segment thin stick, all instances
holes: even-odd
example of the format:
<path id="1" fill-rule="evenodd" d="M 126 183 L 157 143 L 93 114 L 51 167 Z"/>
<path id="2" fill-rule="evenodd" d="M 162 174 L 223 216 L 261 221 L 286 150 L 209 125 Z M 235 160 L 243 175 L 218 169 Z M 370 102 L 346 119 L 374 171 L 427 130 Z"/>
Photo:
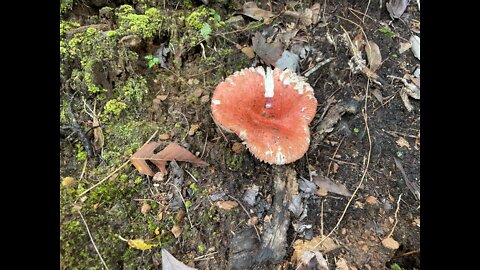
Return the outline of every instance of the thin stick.
<path id="1" fill-rule="evenodd" d="M 97 183 L 80 194 L 78 197 L 80 197 L 82 196 L 94 188 L 101 184 L 108 179 L 113 175 L 119 171 L 124 167 L 130 162 L 130 159 L 129 159 L 118 168 L 103 179 Z M 140 149 L 144 146 L 149 143 L 158 132 L 160 130 L 157 130 L 144 144 Z"/>
<path id="2" fill-rule="evenodd" d="M 228 194 L 226 195 L 231 198 L 237 202 L 242 208 L 245 212 L 249 218 L 250 220 L 251 218 L 251 216 L 250 215 L 246 209 L 240 201 L 234 197 Z M 260 242 L 261 240 L 261 238 L 256 226 L 256 225 L 253 224 L 255 230 L 258 238 L 259 240 Z"/>
<path id="3" fill-rule="evenodd" d="M 194 181 L 198 183 L 198 181 L 190 172 L 185 169 L 184 169 L 193 179 Z"/>
<path id="4" fill-rule="evenodd" d="M 202 259 L 206 257 L 208 257 L 212 255 L 214 255 L 220 252 L 218 251 L 210 253 L 200 256 L 196 257 L 193 259 L 194 261 Z"/>
<path id="5" fill-rule="evenodd" d="M 221 127 L 219 125 L 215 120 L 213 117 L 214 116 L 210 113 L 209 113 L 214 122 L 220 131 L 221 134 L 224 138 L 227 143 L 229 142 L 225 135 L 224 134 Z"/>
<path id="6" fill-rule="evenodd" d="M 87 232 L 94 247 L 99 257 L 105 268 L 106 269 L 108 270 L 109 269 L 106 264 L 101 255 L 94 241 L 87 224 L 80 210 L 78 210 L 78 212 L 87 230 Z"/>
<path id="7" fill-rule="evenodd" d="M 86 159 L 85 160 L 81 174 L 79 178 L 79 182 L 81 181 L 84 175 L 87 163 L 88 158 Z"/>
<path id="8" fill-rule="evenodd" d="M 365 17 L 368 11 L 368 10 L 371 0 L 368 0 L 368 2 L 364 15 L 362 19 L 362 22 L 364 25 L 365 21 Z"/>
<path id="9" fill-rule="evenodd" d="M 327 158 L 340 164 L 345 164 L 354 166 L 358 166 L 358 164 L 350 162 L 344 161 L 329 157 L 327 157 Z"/>
<path id="10" fill-rule="evenodd" d="M 367 159 L 366 163 L 365 168 L 360 181 L 344 209 L 341 216 L 336 224 L 333 229 L 329 232 L 327 236 L 320 241 L 312 248 L 314 249 L 324 242 L 338 227 L 346 213 L 347 210 L 356 194 L 363 183 L 364 180 L 367 173 L 370 162 L 371 151 L 372 149 L 372 145 L 368 123 L 367 111 L 368 91 L 369 81 L 368 79 L 367 84 L 365 98 L 365 106 L 363 110 L 362 109 L 362 114 L 364 118 L 368 138 L 369 146 L 369 150 L 367 155 Z"/>
<path id="11" fill-rule="evenodd" d="M 206 136 L 206 137 L 204 145 L 201 156 L 200 155 L 200 159 L 201 157 L 202 159 L 205 152 L 208 138 L 208 130 Z"/>
<path id="12" fill-rule="evenodd" d="M 191 228 L 195 228 L 194 227 L 191 221 L 188 209 L 186 205 L 186 203 L 181 193 L 181 192 L 178 187 L 170 183 L 167 184 L 174 186 L 172 187 L 175 187 L 181 198 L 186 210 L 187 217 L 189 221 Z"/>
<path id="13" fill-rule="evenodd" d="M 331 158 L 330 160 L 329 167 L 328 165 L 327 177 L 329 176 L 330 172 L 331 166 L 333 162 L 332 160 L 334 158 L 338 151 L 345 137 L 346 136 L 343 136 L 340 142 L 337 147 L 332 156 L 332 159 Z"/>
<path id="14" fill-rule="evenodd" d="M 321 230 L 320 232 L 323 239 L 324 233 L 324 224 L 323 220 L 324 206 L 324 199 L 322 199 L 321 204 L 321 221 L 320 219 L 321 226 Z"/>
<path id="15" fill-rule="evenodd" d="M 353 12 L 355 12 L 365 16 L 369 18 L 374 21 L 377 21 L 374 19 L 370 16 L 365 13 L 361 13 L 363 12 L 357 10 L 350 7 L 348 9 Z"/>
<path id="16" fill-rule="evenodd" d="M 404 193 L 401 193 L 397 201 L 397 208 L 394 215 L 395 217 L 395 221 L 393 227 L 391 231 L 386 238 L 390 238 L 394 231 L 394 229 L 395 229 L 398 222 L 398 216 L 397 216 L 399 211 L 400 205 L 400 201 L 403 194 Z"/>

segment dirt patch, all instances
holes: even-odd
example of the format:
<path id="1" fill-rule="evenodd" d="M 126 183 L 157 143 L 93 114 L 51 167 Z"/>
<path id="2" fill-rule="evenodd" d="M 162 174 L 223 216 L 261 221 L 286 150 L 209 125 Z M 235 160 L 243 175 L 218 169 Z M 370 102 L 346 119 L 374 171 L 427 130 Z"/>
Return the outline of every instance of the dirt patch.
<path id="1" fill-rule="evenodd" d="M 291 260 L 296 239 L 308 240 L 335 230 L 330 237 L 338 247 L 323 254 L 331 270 L 335 268 L 336 262 L 344 260 L 351 269 L 420 269 L 420 199 L 413 188 L 420 185 L 420 108 L 418 100 L 409 97 L 413 109 L 409 112 L 401 97 L 405 85 L 399 78 L 413 74 L 421 64 L 411 51 L 399 52 L 400 45 L 418 31 L 420 11 L 415 1 L 411 1 L 401 18 L 392 21 L 384 3 L 360 3 L 348 1 L 320 2 L 320 20 L 304 26 L 299 18 L 280 14 L 286 10 L 304 15 L 314 2 L 281 2 L 260 1 L 257 6 L 275 14 L 271 20 L 261 22 L 244 15 L 238 15 L 244 4 L 231 1 L 140 1 L 89 2 L 69 4 L 65 1 L 61 15 L 61 68 L 60 72 L 61 132 L 60 142 L 61 262 L 61 269 L 102 269 L 100 254 L 110 269 L 161 269 L 161 247 L 166 249 L 179 260 L 197 269 L 230 269 L 232 265 L 232 244 L 244 236 L 252 238 L 251 245 L 260 247 L 252 221 L 260 236 L 264 235 L 272 218 L 275 196 L 273 167 L 256 159 L 248 150 L 241 147 L 240 137 L 220 130 L 211 118 L 210 99 L 217 84 L 232 73 L 246 67 L 262 65 L 262 59 L 242 53 L 242 47 L 252 47 L 252 39 L 258 31 L 273 39 L 272 32 L 295 28 L 299 31 L 283 49 L 300 53 L 299 74 L 306 75 L 318 101 L 317 113 L 310 126 L 312 136 L 309 152 L 291 165 L 298 179 L 310 180 L 314 172 L 345 186 L 352 194 L 363 179 L 344 215 L 344 210 L 350 198 L 330 192 L 301 197 L 307 210 L 302 218 L 291 214 L 286 234 L 285 255 L 280 263 L 253 265 L 250 269 L 296 269 L 297 263 Z M 178 162 L 179 170 L 183 171 L 181 189 L 172 188 L 175 166 L 167 165 L 168 174 L 159 179 L 140 175 L 131 164 L 124 164 L 153 134 L 157 134 L 151 139 L 162 143 L 175 142 L 211 165 L 207 167 L 195 167 L 188 163 Z M 385 82 L 382 86 L 374 82 L 375 78 L 361 71 L 353 72 L 351 47 L 345 38 L 345 31 L 352 40 L 359 36 L 377 43 L 383 60 L 375 74 Z M 98 139 L 94 129 L 102 129 L 104 144 L 89 157 L 79 131 L 92 143 Z M 143 251 L 131 247 L 125 240 L 142 239 L 155 246 Z M 390 236 L 399 243 L 398 249 L 388 249 L 381 242 Z M 228 210 L 218 206 L 218 201 L 237 201 L 242 204 Z M 242 199 L 255 185 L 258 189 L 252 204 Z M 184 202 L 177 207 L 171 205 L 173 194 L 180 191 Z M 324 125 L 342 105 L 344 109 L 326 130 Z M 107 29 L 87 26 L 106 24 Z M 85 224 L 89 227 L 93 240 L 88 235 Z M 94 127 L 94 117 L 101 123 Z M 78 211 L 86 218 L 83 223 Z"/>

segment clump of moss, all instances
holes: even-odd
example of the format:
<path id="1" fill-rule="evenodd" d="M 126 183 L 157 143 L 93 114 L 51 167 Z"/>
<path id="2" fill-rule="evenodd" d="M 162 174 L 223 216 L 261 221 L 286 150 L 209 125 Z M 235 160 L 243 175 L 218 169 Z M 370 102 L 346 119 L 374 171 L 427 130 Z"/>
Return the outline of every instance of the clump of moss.
<path id="1" fill-rule="evenodd" d="M 154 8 L 150 8 L 146 10 L 144 14 L 137 14 L 133 7 L 129 5 L 123 5 L 119 7 L 117 13 L 119 26 L 118 31 L 121 35 L 126 35 L 135 34 L 139 36 L 144 39 L 151 39 L 155 37 L 158 33 L 161 27 L 165 17 L 161 14 L 160 10 Z"/>
<path id="2" fill-rule="evenodd" d="M 119 116 L 120 114 L 127 106 L 125 103 L 121 102 L 116 99 L 111 99 L 113 100 L 109 100 L 105 105 L 104 113 L 108 115 L 109 114 L 111 114 L 115 116 Z"/>
<path id="3" fill-rule="evenodd" d="M 136 105 L 140 105 L 142 101 L 145 94 L 147 94 L 148 90 L 147 82 L 145 78 L 141 76 L 136 75 L 129 78 L 127 80 L 123 86 L 121 86 L 120 90 L 122 94 L 123 94 L 128 102 L 135 103 Z"/>

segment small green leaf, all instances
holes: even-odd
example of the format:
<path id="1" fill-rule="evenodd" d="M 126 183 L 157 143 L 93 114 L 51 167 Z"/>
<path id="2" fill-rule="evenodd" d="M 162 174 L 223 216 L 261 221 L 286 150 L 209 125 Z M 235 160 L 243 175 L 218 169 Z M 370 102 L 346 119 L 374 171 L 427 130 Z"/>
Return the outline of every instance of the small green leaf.
<path id="1" fill-rule="evenodd" d="M 188 199 L 185 203 L 185 206 L 187 209 L 191 207 L 192 204 L 190 200 L 189 202 Z"/>
<path id="2" fill-rule="evenodd" d="M 359 128 L 355 127 L 354 129 L 354 133 L 358 133 L 359 132 Z"/>
<path id="3" fill-rule="evenodd" d="M 212 31 L 212 30 L 209 24 L 207 23 L 203 23 L 202 28 L 201 27 L 200 32 L 202 36 L 205 40 L 208 40 Z"/>
<path id="4" fill-rule="evenodd" d="M 384 34 L 385 36 L 389 38 L 393 38 L 395 35 L 395 33 L 391 31 L 388 27 L 384 27 L 378 30 L 378 31 Z"/>

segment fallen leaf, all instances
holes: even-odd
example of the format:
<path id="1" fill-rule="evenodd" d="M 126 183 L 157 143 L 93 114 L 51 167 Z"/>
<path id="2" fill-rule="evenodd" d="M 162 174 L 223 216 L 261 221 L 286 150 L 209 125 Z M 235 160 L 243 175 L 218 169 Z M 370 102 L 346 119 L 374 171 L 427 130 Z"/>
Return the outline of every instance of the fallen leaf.
<path id="1" fill-rule="evenodd" d="M 335 265 L 336 263 L 336 267 L 335 270 L 350 270 L 346 261 L 344 258 L 339 258 L 341 259 L 336 260 Z"/>
<path id="2" fill-rule="evenodd" d="M 161 151 L 154 155 L 154 150 L 161 145 L 157 142 L 150 142 L 144 146 L 133 155 L 130 159 L 131 162 L 139 172 L 139 173 L 150 176 L 155 176 L 152 170 L 146 162 L 148 160 L 150 161 L 158 167 L 162 173 L 167 174 L 166 166 L 166 162 L 174 160 L 179 161 L 184 161 L 192 163 L 195 166 L 208 166 L 209 164 L 203 161 L 194 155 L 186 149 L 175 143 L 171 143 Z"/>
<path id="3" fill-rule="evenodd" d="M 176 224 L 172 227 L 171 231 L 175 238 L 178 238 L 181 234 L 183 230 L 178 224 Z"/>
<path id="4" fill-rule="evenodd" d="M 365 43 L 364 39 L 363 32 L 360 31 L 354 38 L 352 42 L 353 42 L 354 46 L 356 47 L 358 51 L 362 51 L 365 47 Z"/>
<path id="5" fill-rule="evenodd" d="M 201 103 L 204 104 L 210 101 L 210 99 L 209 95 L 205 95 L 201 97 L 200 100 Z"/>
<path id="6" fill-rule="evenodd" d="M 312 19 L 313 17 L 313 12 L 311 9 L 307 8 L 306 7 L 303 13 L 288 10 L 283 13 L 282 15 L 289 16 L 299 20 L 300 24 L 301 25 L 305 27 L 311 25 L 313 21 Z"/>
<path id="7" fill-rule="evenodd" d="M 218 207 L 225 210 L 230 210 L 238 206 L 238 203 L 235 201 L 218 201 L 214 204 Z"/>
<path id="8" fill-rule="evenodd" d="M 260 32 L 257 32 L 253 38 L 252 36 L 252 47 L 255 52 L 266 64 L 275 66 L 278 59 L 280 59 L 283 53 L 283 47 L 281 43 L 277 41 L 271 43 L 267 43 L 265 38 L 261 34 Z"/>
<path id="9" fill-rule="evenodd" d="M 401 16 L 405 11 L 408 5 L 409 1 L 410 0 L 390 0 L 390 1 L 386 3 L 386 7 L 392 19 L 396 19 L 401 17 Z"/>
<path id="10" fill-rule="evenodd" d="M 255 53 L 252 47 L 245 47 L 241 48 L 241 50 L 249 59 L 253 59 L 255 57 Z"/>
<path id="11" fill-rule="evenodd" d="M 193 136 L 198 129 L 199 129 L 200 125 L 201 124 L 193 124 L 190 126 L 190 130 L 188 131 L 188 135 L 191 136 Z"/>
<path id="12" fill-rule="evenodd" d="M 367 201 L 365 202 L 371 205 L 375 205 L 378 204 L 378 201 L 376 197 L 372 196 L 368 196 L 365 201 Z"/>
<path id="13" fill-rule="evenodd" d="M 408 141 L 405 138 L 401 137 L 395 142 L 401 147 L 404 147 L 410 149 L 410 145 Z"/>
<path id="14" fill-rule="evenodd" d="M 420 37 L 416 36 L 417 35 L 412 35 L 410 39 L 410 41 L 412 45 L 411 49 L 415 57 L 420 60 Z"/>
<path id="15" fill-rule="evenodd" d="M 154 231 L 155 235 L 159 235 L 160 233 L 159 227 L 156 227 Z"/>
<path id="16" fill-rule="evenodd" d="M 301 265 L 295 269 L 302 270 L 308 270 L 312 269 L 319 270 L 329 270 L 327 262 L 323 256 L 321 252 L 315 251 L 304 251 L 300 261 Z"/>
<path id="17" fill-rule="evenodd" d="M 245 146 L 242 143 L 236 142 L 232 145 L 232 151 L 238 154 L 239 153 L 243 152 L 245 150 Z"/>
<path id="18" fill-rule="evenodd" d="M 256 20 L 266 20 L 274 16 L 272 12 L 258 8 L 257 4 L 254 2 L 246 2 L 243 6 L 243 13 L 240 13 Z"/>
<path id="19" fill-rule="evenodd" d="M 335 243 L 333 239 L 329 237 L 324 240 L 321 245 L 316 246 L 320 241 L 326 237 L 324 236 L 317 236 L 309 240 L 303 240 L 299 239 L 295 241 L 293 245 L 294 251 L 290 261 L 294 262 L 300 259 L 303 255 L 305 251 L 319 251 L 325 254 L 331 251 L 340 247 L 340 246 Z"/>
<path id="20" fill-rule="evenodd" d="M 132 240 L 128 240 L 127 244 L 128 243 L 130 247 L 141 250 L 148 250 L 152 248 L 153 247 L 158 246 L 158 244 L 148 244 L 142 239 L 134 239 Z"/>
<path id="21" fill-rule="evenodd" d="M 382 245 L 387 248 L 390 249 L 395 249 L 395 250 L 399 248 L 399 243 L 391 237 L 390 237 L 382 240 Z"/>
<path id="22" fill-rule="evenodd" d="M 162 248 L 162 270 L 197 270 L 197 268 L 194 268 L 187 266 L 183 263 L 179 261 L 174 257 L 165 249 Z"/>
<path id="23" fill-rule="evenodd" d="M 376 88 L 373 88 L 371 91 L 371 92 L 376 99 L 381 103 L 383 103 L 383 96 L 380 90 Z"/>
<path id="24" fill-rule="evenodd" d="M 197 98 L 201 98 L 199 97 L 203 94 L 203 90 L 201 88 L 197 88 L 192 94 L 192 96 L 196 97 Z"/>
<path id="25" fill-rule="evenodd" d="M 412 47 L 412 43 L 410 42 L 400 42 L 400 44 L 399 53 L 401 54 L 403 53 Z"/>
<path id="26" fill-rule="evenodd" d="M 312 24 L 315 25 L 319 22 L 320 18 L 320 7 L 321 7 L 319 3 L 314 3 L 310 8 L 312 11 Z"/>
<path id="27" fill-rule="evenodd" d="M 323 176 L 315 176 L 317 177 L 313 177 L 313 181 L 321 188 L 323 188 L 330 192 L 346 196 L 350 196 L 352 195 L 343 184 L 339 184 L 334 182 L 328 178 Z"/>
<path id="28" fill-rule="evenodd" d="M 144 203 L 141 208 L 141 212 L 144 216 L 145 215 L 150 211 L 151 207 L 148 203 Z"/>
<path id="29" fill-rule="evenodd" d="M 247 224 L 248 226 L 257 225 L 258 223 L 258 217 L 256 216 L 253 217 L 247 220 Z"/>
<path id="30" fill-rule="evenodd" d="M 168 140 L 170 137 L 170 135 L 166 133 L 162 134 L 161 133 L 158 137 L 159 140 Z"/>
<path id="31" fill-rule="evenodd" d="M 74 186 L 76 182 L 76 180 L 72 177 L 65 177 L 62 181 L 62 186 L 66 188 L 70 188 Z"/>
<path id="32" fill-rule="evenodd" d="M 339 168 L 339 166 L 335 161 L 333 164 L 332 170 L 332 174 L 336 174 Z"/>
<path id="33" fill-rule="evenodd" d="M 153 177 L 153 181 L 158 182 L 159 182 L 163 181 L 165 174 L 162 172 L 160 171 L 156 173 L 155 174 Z"/>
<path id="34" fill-rule="evenodd" d="M 93 131 L 93 138 L 94 136 L 93 142 L 93 146 L 96 152 L 100 152 L 104 145 L 104 137 L 100 122 L 98 118 L 97 117 L 93 117 L 92 125 Z"/>
<path id="35" fill-rule="evenodd" d="M 158 95 L 155 97 L 161 101 L 163 101 L 167 99 L 168 95 Z"/>
<path id="36" fill-rule="evenodd" d="M 371 41 L 370 41 L 366 43 L 365 49 L 367 56 L 371 71 L 375 72 L 381 64 L 382 63 L 382 59 L 379 47 L 375 42 Z"/>
<path id="37" fill-rule="evenodd" d="M 316 195 L 321 196 L 327 196 L 328 194 L 328 190 L 324 188 L 321 187 L 317 190 Z"/>

